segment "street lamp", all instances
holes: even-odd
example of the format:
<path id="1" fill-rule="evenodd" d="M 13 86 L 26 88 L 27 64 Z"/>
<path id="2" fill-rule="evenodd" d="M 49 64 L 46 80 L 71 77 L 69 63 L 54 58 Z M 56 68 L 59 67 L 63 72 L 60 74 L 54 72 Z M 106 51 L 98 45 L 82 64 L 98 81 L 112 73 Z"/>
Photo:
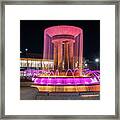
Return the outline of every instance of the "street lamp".
<path id="1" fill-rule="evenodd" d="M 22 67 L 22 61 L 20 61 L 20 67 Z M 21 57 L 22 51 L 20 51 L 20 59 Z"/>
<path id="2" fill-rule="evenodd" d="M 87 63 L 85 63 L 85 67 L 87 67 Z"/>
<path id="3" fill-rule="evenodd" d="M 25 50 L 26 51 L 28 51 L 27 47 Z"/>
<path id="4" fill-rule="evenodd" d="M 100 58 L 96 58 L 95 60 L 97 67 L 98 70 L 99 59 Z"/>
<path id="5" fill-rule="evenodd" d="M 98 63 L 99 61 L 98 57 L 97 59 L 96 57 L 95 62 Z"/>
<path id="6" fill-rule="evenodd" d="M 28 49 L 26 47 L 25 51 L 26 51 L 27 63 L 27 70 L 28 68 L 28 54 L 27 53 Z"/>

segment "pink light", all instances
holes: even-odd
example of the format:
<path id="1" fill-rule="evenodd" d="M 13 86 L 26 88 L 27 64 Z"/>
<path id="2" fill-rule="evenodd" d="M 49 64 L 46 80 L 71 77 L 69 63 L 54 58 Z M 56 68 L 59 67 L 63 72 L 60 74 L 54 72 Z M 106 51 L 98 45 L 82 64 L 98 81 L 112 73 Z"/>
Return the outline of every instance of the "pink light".
<path id="1" fill-rule="evenodd" d="M 62 43 L 67 42 L 65 41 L 69 42 L 69 47 L 67 45 L 66 48 L 67 51 L 67 47 L 70 48 L 71 47 L 72 48 L 68 50 L 71 50 L 71 54 L 70 55 L 68 54 L 70 53 L 66 53 L 66 56 L 70 56 L 71 55 L 71 60 L 70 58 L 71 62 L 70 67 L 72 69 L 74 68 L 72 62 L 73 62 L 72 58 L 74 58 L 74 56 L 78 56 L 79 57 L 75 59 L 75 64 L 77 61 L 77 68 L 79 68 L 80 72 L 80 76 L 82 76 L 82 68 L 83 52 L 83 30 L 81 28 L 73 26 L 65 25 L 59 25 L 57 26 L 53 26 L 45 29 L 44 34 L 44 51 L 43 58 L 46 59 L 51 59 L 58 60 L 59 63 L 55 63 L 54 61 L 54 65 L 58 64 L 58 66 L 64 63 L 59 64 L 61 60 L 59 56 L 61 56 L 62 53 L 63 55 L 63 49 L 61 49 Z M 57 45 L 59 42 L 59 50 L 61 51 L 57 52 L 58 47 Z M 57 55 L 58 53 L 59 61 L 54 55 Z M 66 70 L 68 67 L 67 62 L 66 64 Z M 65 35 L 69 36 L 70 37 L 65 37 Z M 58 68 L 56 67 L 55 69 L 59 69 L 59 66 Z M 53 55 L 53 50 L 55 52 Z M 63 36 L 62 39 L 60 36 Z M 73 45 L 74 42 L 74 47 Z M 60 39 L 58 38 L 60 37 Z"/>
<path id="2" fill-rule="evenodd" d="M 46 32 L 52 37 L 52 36 L 56 35 L 60 35 L 64 34 L 71 35 L 75 36 L 81 33 L 82 29 L 74 26 L 60 25 L 59 26 L 55 26 L 47 28 L 45 31 Z"/>
<path id="3" fill-rule="evenodd" d="M 36 84 L 44 85 L 42 84 L 47 85 L 86 85 L 84 84 L 88 85 L 95 84 L 99 84 L 99 81 L 94 81 L 94 79 L 88 78 L 51 78 L 51 80 L 48 79 L 50 78 L 35 78 L 38 79 L 33 82 Z"/>

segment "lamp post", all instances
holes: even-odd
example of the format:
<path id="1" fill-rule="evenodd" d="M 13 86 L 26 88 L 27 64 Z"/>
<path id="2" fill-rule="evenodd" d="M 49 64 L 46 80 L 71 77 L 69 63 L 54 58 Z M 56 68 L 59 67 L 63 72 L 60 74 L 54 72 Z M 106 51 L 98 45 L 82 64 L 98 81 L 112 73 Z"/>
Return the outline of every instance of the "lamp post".
<path id="1" fill-rule="evenodd" d="M 87 63 L 85 63 L 85 67 L 87 67 Z"/>
<path id="2" fill-rule="evenodd" d="M 97 67 L 98 70 L 99 59 L 97 57 L 95 60 Z"/>
<path id="3" fill-rule="evenodd" d="M 26 53 L 27 63 L 27 70 L 28 68 L 28 54 L 27 53 L 28 49 L 27 48 L 25 49 Z"/>
<path id="4" fill-rule="evenodd" d="M 20 61 L 20 69 L 22 66 L 22 61 Z M 20 56 L 21 58 L 22 51 L 20 51 Z"/>
<path id="5" fill-rule="evenodd" d="M 22 67 L 22 60 L 20 60 L 20 71 L 21 73 L 20 76 L 24 76 L 24 72 L 21 72 Z M 21 57 L 22 51 L 20 51 L 20 59 Z"/>

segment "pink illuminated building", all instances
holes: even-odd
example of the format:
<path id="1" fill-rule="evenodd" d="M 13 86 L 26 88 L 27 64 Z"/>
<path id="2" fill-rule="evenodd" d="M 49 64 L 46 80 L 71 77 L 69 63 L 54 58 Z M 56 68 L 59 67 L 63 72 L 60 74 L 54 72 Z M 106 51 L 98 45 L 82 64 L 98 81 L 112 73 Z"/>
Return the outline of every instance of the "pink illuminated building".
<path id="1" fill-rule="evenodd" d="M 43 58 L 46 59 L 50 60 L 53 59 L 54 61 L 54 70 L 59 70 L 59 71 L 71 69 L 72 70 L 76 68 L 78 68 L 80 71 L 80 77 L 82 74 L 82 68 L 83 50 L 83 30 L 80 28 L 73 26 L 59 25 L 61 26 L 56 26 L 50 27 L 46 29 L 45 28 L 44 35 L 44 54 Z"/>

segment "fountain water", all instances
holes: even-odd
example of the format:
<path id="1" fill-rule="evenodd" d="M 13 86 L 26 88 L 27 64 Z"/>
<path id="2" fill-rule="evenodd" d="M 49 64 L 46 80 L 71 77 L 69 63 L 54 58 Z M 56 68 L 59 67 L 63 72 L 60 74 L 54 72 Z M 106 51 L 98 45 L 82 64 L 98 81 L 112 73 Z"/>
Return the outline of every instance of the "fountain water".
<path id="1" fill-rule="evenodd" d="M 86 75 L 89 77 L 83 77 L 75 76 L 75 72 L 80 70 L 77 69 L 75 70 L 74 71 L 70 69 L 68 69 L 65 74 L 64 76 L 60 76 L 60 73 L 57 69 L 54 73 L 54 71 L 47 71 L 49 72 L 45 71 L 41 72 L 42 73 L 37 76 L 33 76 L 32 80 L 35 81 L 36 84 L 38 81 L 38 84 L 51 85 L 76 85 L 74 86 L 89 84 L 98 84 L 99 82 L 99 75 L 94 73 L 96 73 L 96 71 L 89 71 L 88 73 L 88 70 Z"/>
<path id="2" fill-rule="evenodd" d="M 74 78 L 74 74 L 72 70 L 73 69 L 69 69 L 67 70 L 65 75 L 68 76 L 73 76 Z M 71 74 L 70 75 L 70 73 L 71 73 Z"/>

